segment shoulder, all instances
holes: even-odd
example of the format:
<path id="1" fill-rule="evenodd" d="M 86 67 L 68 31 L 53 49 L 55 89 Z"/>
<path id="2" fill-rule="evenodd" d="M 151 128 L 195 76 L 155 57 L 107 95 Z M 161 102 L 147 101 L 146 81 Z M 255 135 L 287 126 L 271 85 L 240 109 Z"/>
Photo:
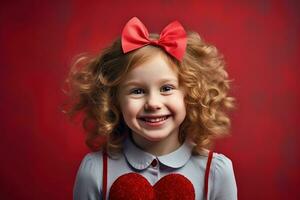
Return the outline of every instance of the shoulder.
<path id="1" fill-rule="evenodd" d="M 213 189 L 216 196 L 220 195 L 220 198 L 226 197 L 228 197 L 223 199 L 235 199 L 236 199 L 237 195 L 237 189 L 235 177 L 233 167 L 233 163 L 231 159 L 224 155 L 219 153 L 214 153 L 211 165 L 211 173 L 213 184 Z"/>
<path id="2" fill-rule="evenodd" d="M 99 171 L 100 166 L 102 169 L 102 164 L 103 160 L 102 155 L 102 151 L 98 151 L 96 152 L 90 152 L 85 155 L 82 160 L 80 164 L 79 170 L 80 169 L 84 171 Z"/>
<path id="3" fill-rule="evenodd" d="M 232 170 L 233 168 L 233 164 L 232 160 L 223 154 L 214 152 L 213 155 L 212 163 L 215 168 L 215 170 L 227 172 Z"/>
<path id="4" fill-rule="evenodd" d="M 78 169 L 74 186 L 73 191 L 74 199 L 85 199 L 88 197 L 95 197 L 100 195 L 101 186 L 102 174 L 102 151 L 97 151 L 99 152 L 91 152 L 86 154 L 82 160 Z M 92 199 L 94 198 L 89 198 Z"/>
<path id="5" fill-rule="evenodd" d="M 230 158 L 229 158 L 223 154 L 219 153 L 213 152 L 213 155 L 211 163 L 211 171 L 213 172 L 217 171 L 217 173 L 223 173 L 223 175 L 230 174 L 233 170 L 233 164 Z M 208 158 L 209 150 L 204 149 L 202 153 L 200 154 L 193 155 L 192 157 L 197 159 L 196 163 L 200 161 L 202 163 L 203 167 L 207 167 L 206 166 Z"/>
<path id="6" fill-rule="evenodd" d="M 212 168 L 212 174 L 216 180 L 217 179 L 219 181 L 224 181 L 235 178 L 234 177 L 233 164 L 232 160 L 223 154 L 214 152 L 211 166 Z"/>
<path id="7" fill-rule="evenodd" d="M 81 177 L 86 179 L 89 178 L 91 178 L 90 179 L 100 175 L 102 171 L 102 164 L 103 160 L 102 155 L 102 151 L 97 151 L 99 152 L 91 152 L 86 154 L 82 160 L 79 168 L 78 172 Z"/>

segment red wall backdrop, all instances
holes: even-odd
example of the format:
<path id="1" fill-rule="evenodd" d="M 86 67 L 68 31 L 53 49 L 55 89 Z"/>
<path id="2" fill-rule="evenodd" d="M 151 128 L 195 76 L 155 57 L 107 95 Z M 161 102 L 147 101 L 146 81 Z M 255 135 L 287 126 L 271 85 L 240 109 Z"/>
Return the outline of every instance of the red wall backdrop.
<path id="1" fill-rule="evenodd" d="M 197 31 L 208 41 L 216 45 L 225 56 L 229 73 L 234 82 L 232 93 L 238 100 L 238 109 L 232 115 L 232 137 L 217 142 L 216 150 L 225 154 L 233 160 L 238 187 L 239 199 L 245 200 L 278 199 L 300 199 L 299 187 L 300 183 L 299 118 L 300 120 L 299 64 L 300 6 L 299 1 L 258 1 L 179 1 L 171 0 L 149 1 L 28 1 L 1 1 L 0 8 L 0 75 L 1 90 L 0 101 L 1 114 L 0 145 L 0 199 L 71 199 L 73 183 L 78 166 L 84 154 L 88 151 L 83 142 L 84 134 L 79 123 L 70 123 L 60 111 L 59 106 L 65 97 L 61 89 L 73 56 L 83 52 L 97 52 L 120 34 L 123 26 L 132 16 L 138 16 L 152 32 L 158 32 L 170 21 L 176 19 L 187 27 Z"/>

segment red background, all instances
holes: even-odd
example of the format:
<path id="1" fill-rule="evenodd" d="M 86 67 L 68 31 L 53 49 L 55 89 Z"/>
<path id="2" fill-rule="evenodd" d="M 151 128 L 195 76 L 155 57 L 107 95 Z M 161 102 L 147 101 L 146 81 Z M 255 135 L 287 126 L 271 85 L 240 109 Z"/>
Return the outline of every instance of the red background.
<path id="1" fill-rule="evenodd" d="M 232 137 L 217 142 L 216 151 L 224 153 L 233 160 L 238 189 L 239 199 L 300 199 L 299 187 L 300 183 L 299 119 L 300 95 L 298 87 L 299 66 L 300 4 L 295 1 L 195 1 L 178 1 L 172 0 L 148 1 L 87 1 L 0 1 L 0 46 L 1 126 L 0 151 L 1 155 L 0 174 L 0 199 L 71 199 L 73 183 L 78 166 L 84 154 L 88 151 L 83 142 L 84 135 L 80 123 L 70 123 L 60 111 L 59 106 L 65 97 L 61 89 L 73 57 L 82 52 L 97 52 L 120 34 L 123 26 L 131 17 L 138 16 L 148 28 L 150 32 L 159 32 L 166 24 L 175 19 L 179 20 L 185 27 L 198 31 L 203 38 L 216 45 L 225 56 L 230 76 L 234 81 L 231 93 L 238 99 L 238 109 L 232 115 Z"/>

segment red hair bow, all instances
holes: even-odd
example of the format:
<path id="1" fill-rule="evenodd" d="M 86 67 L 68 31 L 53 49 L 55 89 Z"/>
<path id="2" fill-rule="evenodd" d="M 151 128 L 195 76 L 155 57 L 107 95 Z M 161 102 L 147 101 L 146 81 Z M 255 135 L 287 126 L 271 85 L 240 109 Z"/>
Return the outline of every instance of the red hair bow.
<path id="1" fill-rule="evenodd" d="M 149 32 L 145 26 L 137 17 L 133 17 L 133 18 L 129 20 L 123 29 L 122 34 L 122 48 L 124 53 L 126 53 L 150 44 L 159 46 L 163 48 L 167 52 L 178 60 L 181 61 L 184 55 L 186 47 L 186 33 L 182 25 L 178 21 L 174 21 L 166 26 L 162 31 L 158 40 L 153 40 L 149 38 Z"/>

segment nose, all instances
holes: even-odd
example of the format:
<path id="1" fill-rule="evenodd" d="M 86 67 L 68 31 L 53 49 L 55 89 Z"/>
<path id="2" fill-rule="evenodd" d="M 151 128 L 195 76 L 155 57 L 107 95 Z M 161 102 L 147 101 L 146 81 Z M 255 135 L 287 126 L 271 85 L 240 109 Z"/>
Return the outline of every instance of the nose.
<path id="1" fill-rule="evenodd" d="M 158 110 L 162 108 L 162 104 L 160 98 L 161 97 L 157 94 L 150 93 L 152 94 L 149 94 L 146 100 L 144 107 L 145 111 L 151 111 Z"/>

